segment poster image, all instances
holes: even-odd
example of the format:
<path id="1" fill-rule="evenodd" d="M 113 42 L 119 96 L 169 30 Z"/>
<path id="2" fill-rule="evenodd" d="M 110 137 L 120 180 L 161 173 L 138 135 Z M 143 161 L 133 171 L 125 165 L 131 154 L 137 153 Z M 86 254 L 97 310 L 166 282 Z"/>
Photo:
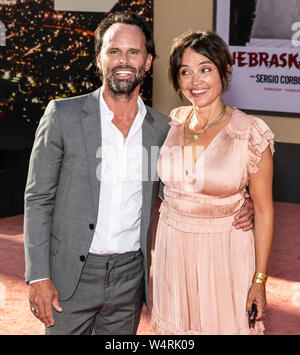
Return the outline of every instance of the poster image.
<path id="1" fill-rule="evenodd" d="M 105 13 L 111 10 L 118 2 L 118 0 L 103 0 L 99 1 L 91 0 L 54 0 L 54 10 L 57 11 L 70 11 L 93 12 L 105 12 Z"/>
<path id="2" fill-rule="evenodd" d="M 215 0 L 215 31 L 228 43 L 233 59 L 233 75 L 228 89 L 224 95 L 224 100 L 229 104 L 241 109 L 269 114 L 276 114 L 300 117 L 300 0 L 249 0 L 245 1 L 235 0 Z"/>

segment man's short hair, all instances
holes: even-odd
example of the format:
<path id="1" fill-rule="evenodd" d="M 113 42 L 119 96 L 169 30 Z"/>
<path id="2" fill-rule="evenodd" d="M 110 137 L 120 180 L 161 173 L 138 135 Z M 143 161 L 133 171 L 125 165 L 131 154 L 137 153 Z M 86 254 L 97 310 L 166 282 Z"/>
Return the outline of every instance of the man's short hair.
<path id="1" fill-rule="evenodd" d="M 101 21 L 97 28 L 95 32 L 95 53 L 97 58 L 101 50 L 103 42 L 103 38 L 106 31 L 114 24 L 119 23 L 131 25 L 135 25 L 141 29 L 145 36 L 147 53 L 152 55 L 154 61 L 156 57 L 155 45 L 152 31 L 149 27 L 145 18 L 144 17 L 129 11 L 125 11 L 123 12 L 115 12 L 110 14 Z"/>

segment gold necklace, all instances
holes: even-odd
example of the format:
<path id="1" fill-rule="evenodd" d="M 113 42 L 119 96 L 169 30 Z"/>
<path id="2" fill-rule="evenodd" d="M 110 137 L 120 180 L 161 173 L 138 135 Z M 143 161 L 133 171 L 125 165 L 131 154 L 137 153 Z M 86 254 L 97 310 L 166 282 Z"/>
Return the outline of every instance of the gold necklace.
<path id="1" fill-rule="evenodd" d="M 186 134 L 186 129 L 191 120 L 194 111 L 192 111 L 186 121 L 184 128 L 184 145 L 192 143 L 199 138 L 199 134 L 200 135 L 206 131 L 209 128 L 213 126 L 223 118 L 226 112 L 226 105 L 227 104 L 223 103 L 222 110 L 221 112 L 213 121 L 208 124 L 198 132 L 194 132 L 196 133 L 191 137 L 187 137 Z"/>

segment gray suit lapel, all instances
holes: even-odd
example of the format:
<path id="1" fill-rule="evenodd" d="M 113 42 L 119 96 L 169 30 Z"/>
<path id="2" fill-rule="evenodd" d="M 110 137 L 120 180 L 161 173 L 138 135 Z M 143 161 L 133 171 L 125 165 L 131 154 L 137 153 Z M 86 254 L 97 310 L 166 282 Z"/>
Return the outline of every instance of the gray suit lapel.
<path id="1" fill-rule="evenodd" d="M 147 188 L 151 187 L 154 179 L 156 175 L 156 160 L 157 156 L 158 144 L 157 129 L 155 125 L 155 122 L 148 110 L 142 126 L 143 153 L 143 192 L 147 192 Z"/>
<path id="2" fill-rule="evenodd" d="M 88 94 L 87 99 L 83 107 L 82 118 L 82 122 L 86 146 L 88 161 L 90 181 L 92 188 L 92 193 L 95 206 L 95 210 L 98 214 L 98 208 L 100 192 L 101 164 L 100 154 L 97 159 L 97 153 L 102 144 L 101 139 L 101 130 L 100 107 L 100 103 L 99 98 L 100 88 L 89 95 Z"/>
<path id="3" fill-rule="evenodd" d="M 142 197 L 142 206 L 141 229 L 141 245 L 142 249 L 146 250 L 146 238 L 149 225 L 152 204 L 153 176 L 156 171 L 158 142 L 157 131 L 154 120 L 150 113 L 148 111 L 145 117 L 142 128 L 143 150 L 142 166 L 143 170 Z"/>

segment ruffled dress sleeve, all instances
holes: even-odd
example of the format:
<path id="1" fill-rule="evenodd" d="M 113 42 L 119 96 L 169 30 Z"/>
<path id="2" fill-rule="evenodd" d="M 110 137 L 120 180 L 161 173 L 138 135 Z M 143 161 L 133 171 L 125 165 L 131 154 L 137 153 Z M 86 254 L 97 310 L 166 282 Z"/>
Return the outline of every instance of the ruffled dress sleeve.
<path id="1" fill-rule="evenodd" d="M 261 160 L 263 151 L 264 152 L 269 146 L 271 151 L 272 155 L 274 154 L 274 135 L 273 133 L 265 122 L 259 118 L 253 117 L 250 128 L 248 146 L 248 170 L 249 174 L 257 173 L 259 169 L 258 165 Z"/>
<path id="2" fill-rule="evenodd" d="M 171 120 L 169 124 L 172 126 L 176 126 L 184 124 L 186 120 L 192 109 L 190 106 L 181 106 L 172 110 L 170 113 Z"/>
<path id="3" fill-rule="evenodd" d="M 172 109 L 169 115 L 172 119 L 175 119 L 180 109 L 180 107 L 175 107 L 177 108 Z"/>

